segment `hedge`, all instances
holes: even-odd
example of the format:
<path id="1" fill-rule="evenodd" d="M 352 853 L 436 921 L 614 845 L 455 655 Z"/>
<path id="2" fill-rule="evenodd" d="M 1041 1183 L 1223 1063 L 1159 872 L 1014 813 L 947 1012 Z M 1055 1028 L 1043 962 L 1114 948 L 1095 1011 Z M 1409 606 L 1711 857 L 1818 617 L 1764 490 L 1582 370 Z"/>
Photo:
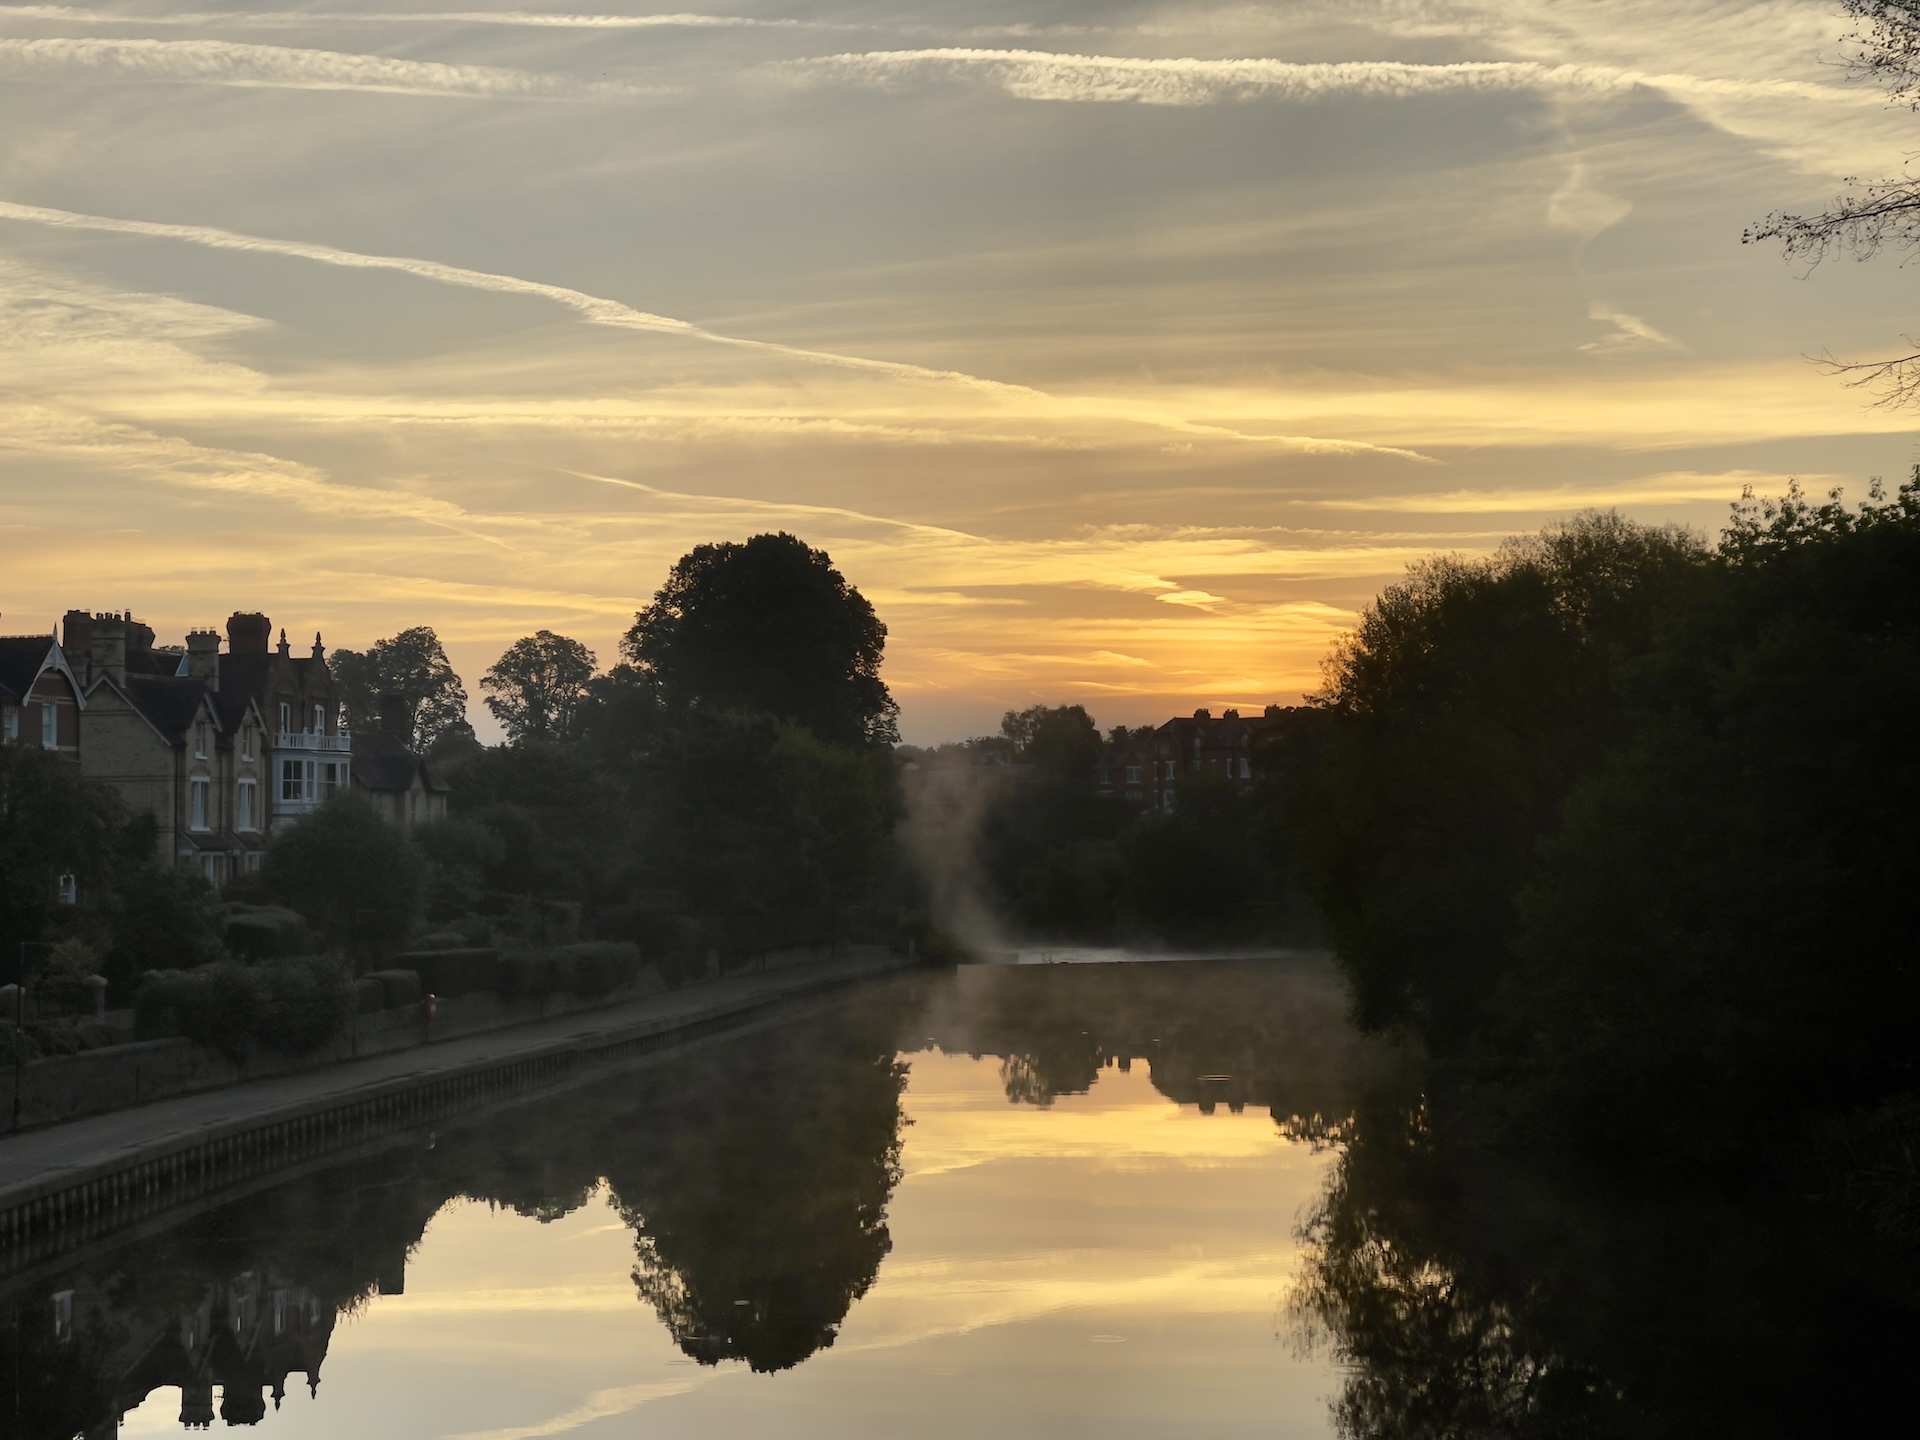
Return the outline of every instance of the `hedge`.
<path id="1" fill-rule="evenodd" d="M 599 999 L 620 986 L 635 982 L 639 977 L 641 960 L 638 946 L 630 942 L 592 941 L 557 947 L 549 953 L 559 969 L 559 988 L 580 999 Z"/>
<path id="2" fill-rule="evenodd" d="M 449 996 L 501 990 L 501 958 L 498 950 L 490 948 L 460 948 L 408 952 L 396 957 L 396 964 L 416 972 L 425 991 L 436 995 Z"/>
<path id="3" fill-rule="evenodd" d="M 179 1035 L 215 1049 L 237 1062 L 256 1046 L 299 1055 L 321 1047 L 342 1031 L 352 1011 L 355 998 L 346 969 L 331 957 L 310 957 L 275 961 L 251 966 L 225 961 L 187 971 L 154 971 L 144 977 L 134 997 L 136 1037 L 142 1039 Z"/>
<path id="4" fill-rule="evenodd" d="M 379 986 L 380 1000 L 374 1009 L 395 1009 L 419 1003 L 427 991 L 421 977 L 415 970 L 395 968 L 371 973 L 362 979 L 363 984 L 369 980 Z"/>
<path id="5" fill-rule="evenodd" d="M 263 959 L 309 954 L 313 947 L 313 936 L 304 919 L 298 912 L 278 906 L 258 906 L 235 903 L 226 907 L 225 942 L 229 951 L 242 959 Z"/>

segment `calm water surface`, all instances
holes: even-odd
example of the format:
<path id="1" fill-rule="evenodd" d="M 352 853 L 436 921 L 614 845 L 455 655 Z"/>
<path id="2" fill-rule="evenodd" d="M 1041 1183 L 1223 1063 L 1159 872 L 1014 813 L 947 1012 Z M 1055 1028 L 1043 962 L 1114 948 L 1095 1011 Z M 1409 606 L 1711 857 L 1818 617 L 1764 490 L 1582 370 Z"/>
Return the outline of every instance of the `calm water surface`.
<path id="1" fill-rule="evenodd" d="M 161 1434 L 223 1421 L 289 1437 L 794 1436 L 1131 1436 L 1775 1433 L 1836 1409 L 1820 1368 L 1861 1358 L 1861 1325 L 1897 1349 L 1911 1337 L 1899 1296 L 1816 1263 L 1774 1223 L 1695 1200 L 1556 1181 L 1454 1145 L 1409 1060 L 1348 1030 L 1338 983 L 1311 962 L 980 967 L 888 983 L 284 1181 L 166 1228 L 1 1282 L 0 1432 L 30 1440 Z"/>

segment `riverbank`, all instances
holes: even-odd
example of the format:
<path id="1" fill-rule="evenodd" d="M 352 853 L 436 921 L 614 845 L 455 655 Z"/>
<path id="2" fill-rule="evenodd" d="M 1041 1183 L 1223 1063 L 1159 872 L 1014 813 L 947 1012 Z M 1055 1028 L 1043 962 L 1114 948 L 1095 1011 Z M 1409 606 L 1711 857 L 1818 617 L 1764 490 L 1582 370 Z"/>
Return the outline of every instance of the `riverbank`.
<path id="1" fill-rule="evenodd" d="M 388 1129 L 470 1109 L 565 1079 L 582 1068 L 635 1055 L 777 1002 L 907 968 L 915 962 L 889 955 L 852 957 L 725 979 L 597 1010 L 130 1108 L 0 1139 L 0 1269 L 13 1269 L 49 1244 L 89 1238 L 304 1156 L 346 1149 Z"/>

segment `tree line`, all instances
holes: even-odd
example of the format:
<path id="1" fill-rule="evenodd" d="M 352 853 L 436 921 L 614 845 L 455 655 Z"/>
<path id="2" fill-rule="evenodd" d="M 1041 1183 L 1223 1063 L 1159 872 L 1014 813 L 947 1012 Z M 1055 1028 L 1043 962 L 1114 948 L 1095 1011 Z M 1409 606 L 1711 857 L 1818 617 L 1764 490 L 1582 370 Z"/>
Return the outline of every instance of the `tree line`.
<path id="1" fill-rule="evenodd" d="M 1807 1164 L 1908 1238 L 1915 1236 L 1920 1095 L 1912 1037 L 1920 1008 L 1910 885 L 1920 863 L 1920 772 L 1913 743 L 1920 693 L 1920 474 L 1890 498 L 1876 485 L 1862 506 L 1790 492 L 1781 502 L 1742 501 L 1716 546 L 1685 531 L 1594 513 L 1508 543 L 1489 559 L 1434 558 L 1379 595 L 1332 661 L 1309 724 L 1268 760 L 1290 835 L 1365 1024 L 1417 1032 L 1453 1075 L 1499 1086 L 1505 1122 L 1530 1139 L 1565 1138 L 1598 1152 L 1674 1158 L 1710 1168 Z"/>
<path id="2" fill-rule="evenodd" d="M 247 906 L 291 909 L 312 933 L 291 949 L 319 949 L 362 972 L 428 934 L 440 942 L 533 947 L 586 938 L 633 941 L 670 981 L 769 950 L 850 940 L 895 942 L 924 933 L 928 921 L 915 882 L 890 841 L 900 806 L 891 753 L 897 707 L 879 674 L 887 629 L 827 555 L 784 533 L 689 551 L 622 639 L 620 661 L 602 674 L 581 643 L 544 631 L 513 644 L 480 682 L 508 743 L 482 747 L 465 719 L 466 692 L 432 629 L 416 626 L 360 651 L 335 650 L 332 663 L 353 730 L 389 727 L 452 777 L 453 809 L 447 821 L 397 829 L 352 793 L 335 798 L 273 839 L 259 873 L 235 877 L 222 893 L 157 858 L 152 817 L 130 815 L 116 794 L 49 753 L 0 746 L 0 940 L 10 972 L 21 957 L 46 998 L 101 972 L 124 1004 L 143 971 L 192 969 L 224 958 L 290 960 L 236 945 Z M 74 877 L 79 904 L 62 903 L 62 877 Z"/>

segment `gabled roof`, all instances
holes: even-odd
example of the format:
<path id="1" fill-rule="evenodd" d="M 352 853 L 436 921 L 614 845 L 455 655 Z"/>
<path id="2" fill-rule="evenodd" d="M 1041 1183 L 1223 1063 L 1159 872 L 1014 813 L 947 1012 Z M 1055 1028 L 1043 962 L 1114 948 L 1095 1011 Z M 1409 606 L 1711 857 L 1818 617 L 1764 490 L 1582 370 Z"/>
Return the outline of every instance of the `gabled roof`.
<path id="1" fill-rule="evenodd" d="M 13 703 L 20 703 L 43 671 L 50 670 L 65 676 L 83 705 L 79 682 L 67 662 L 64 653 L 51 635 L 43 636 L 0 636 L 0 694 Z"/>
<path id="2" fill-rule="evenodd" d="M 205 684 L 197 678 L 179 678 L 129 675 L 123 692 L 128 699 L 154 727 L 170 740 L 180 741 L 199 715 L 209 696 Z"/>
<path id="3" fill-rule="evenodd" d="M 10 702 L 17 703 L 29 690 L 45 664 L 48 654 L 54 643 L 50 636 L 0 636 L 0 690 Z"/>
<path id="4" fill-rule="evenodd" d="M 410 791 L 417 775 L 428 793 L 448 793 L 452 788 L 425 759 L 409 749 L 398 739 L 385 731 L 357 732 L 352 741 L 352 774 L 355 782 L 369 790 L 392 792 Z"/>

